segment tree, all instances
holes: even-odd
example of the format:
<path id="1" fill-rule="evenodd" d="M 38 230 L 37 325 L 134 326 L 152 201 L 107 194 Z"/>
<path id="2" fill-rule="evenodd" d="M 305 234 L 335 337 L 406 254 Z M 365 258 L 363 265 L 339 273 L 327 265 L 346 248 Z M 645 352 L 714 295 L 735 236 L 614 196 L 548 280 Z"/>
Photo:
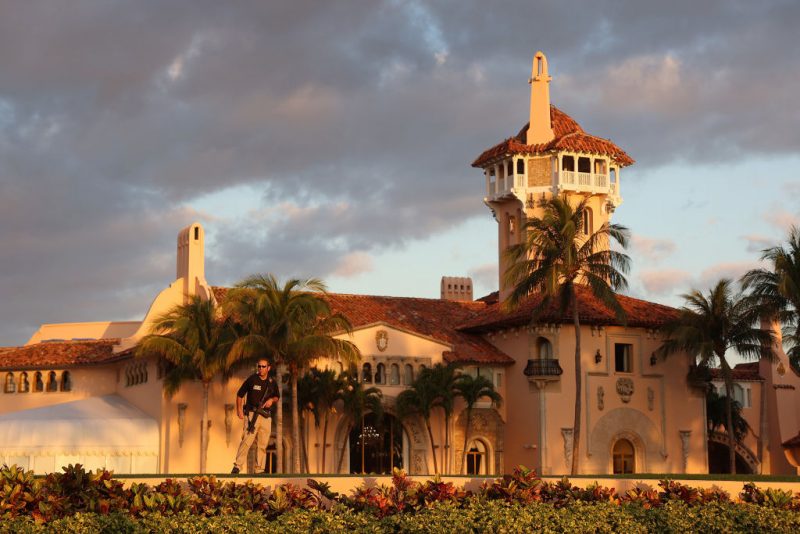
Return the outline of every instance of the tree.
<path id="1" fill-rule="evenodd" d="M 682 296 L 686 303 L 679 311 L 678 316 L 662 328 L 665 338 L 658 352 L 664 356 L 684 352 L 695 358 L 700 366 L 708 366 L 714 363 L 719 363 L 725 386 L 726 427 L 729 440 L 729 465 L 731 473 L 735 473 L 735 452 L 736 434 L 733 422 L 733 381 L 730 363 L 727 358 L 727 353 L 731 348 L 744 358 L 757 360 L 762 357 L 773 358 L 771 349 L 774 339 L 771 331 L 754 327 L 758 313 L 742 295 L 733 291 L 731 279 L 722 279 L 705 295 L 696 289 Z"/>
<path id="2" fill-rule="evenodd" d="M 342 415 L 347 422 L 344 444 L 338 460 L 336 472 L 341 472 L 345 451 L 347 450 L 346 443 L 356 424 L 360 424 L 363 432 L 364 418 L 367 412 L 373 412 L 380 419 L 383 413 L 382 392 L 376 387 L 364 388 L 356 373 L 351 374 L 344 374 L 341 379 L 344 384 L 339 393 L 339 398 L 342 402 Z M 351 442 L 350 447 L 355 446 Z"/>
<path id="3" fill-rule="evenodd" d="M 398 395 L 396 405 L 398 416 L 402 419 L 407 419 L 414 416 L 419 416 L 424 420 L 430 441 L 435 474 L 439 473 L 437 458 L 435 452 L 436 447 L 433 435 L 430 419 L 434 409 L 441 406 L 442 393 L 431 368 L 425 368 L 419 374 L 410 387 Z"/>
<path id="4" fill-rule="evenodd" d="M 460 366 L 459 364 L 451 363 L 445 365 L 438 363 L 430 369 L 429 379 L 432 381 L 434 390 L 438 392 L 437 406 L 442 409 L 444 414 L 445 428 L 445 442 L 442 454 L 442 472 L 448 472 L 448 464 L 450 445 L 450 422 L 454 408 L 455 396 L 455 384 L 458 377 L 457 372 Z"/>
<path id="5" fill-rule="evenodd" d="M 136 348 L 136 357 L 157 354 L 171 364 L 164 378 L 164 391 L 171 398 L 185 381 L 199 380 L 202 384 L 203 398 L 201 424 L 201 442 L 200 473 L 206 473 L 209 436 L 208 431 L 208 400 L 210 384 L 219 372 L 226 379 L 232 369 L 229 354 L 235 337 L 233 329 L 228 320 L 221 318 L 214 301 L 194 296 L 187 304 L 176 306 L 155 320 L 150 334 L 141 339 Z"/>
<path id="6" fill-rule="evenodd" d="M 300 424 L 302 463 L 306 472 L 310 472 L 308 454 L 308 414 L 313 416 L 315 427 L 319 427 L 319 418 L 318 407 L 316 401 L 316 379 L 313 374 L 314 368 L 302 375 L 298 382 L 298 395 L 297 400 L 300 417 Z"/>
<path id="7" fill-rule="evenodd" d="M 493 382 L 483 376 L 474 377 L 468 374 L 462 374 L 457 379 L 454 385 L 454 391 L 456 396 L 462 398 L 466 405 L 466 418 L 461 473 L 466 475 L 466 465 L 468 441 L 471 429 L 471 423 L 472 413 L 475 405 L 480 399 L 485 398 L 489 399 L 499 407 L 502 401 L 501 395 L 495 391 Z"/>
<path id="8" fill-rule="evenodd" d="M 322 296 L 327 289 L 319 279 L 298 280 L 293 278 L 281 285 L 273 275 L 254 275 L 239 283 L 229 296 L 228 308 L 231 314 L 242 326 L 243 334 L 235 343 L 232 352 L 235 357 L 257 358 L 262 350 L 271 353 L 276 361 L 288 370 L 292 399 L 298 399 L 297 384 L 299 376 L 308 368 L 312 361 L 322 358 L 338 359 L 347 363 L 358 361 L 361 356 L 357 347 L 348 340 L 338 339 L 334 335 L 352 332 L 350 323 L 343 315 L 333 312 Z M 296 448 L 300 445 L 299 416 L 298 404 L 295 400 L 291 403 L 292 415 L 292 438 Z M 294 472 L 301 472 L 300 454 L 294 454 Z"/>
<path id="9" fill-rule="evenodd" d="M 604 223 L 596 232 L 589 234 L 584 225 L 584 217 L 587 212 L 587 199 L 573 207 L 565 194 L 540 201 L 538 205 L 543 211 L 542 217 L 533 217 L 525 221 L 523 242 L 509 247 L 506 253 L 509 265 L 504 275 L 506 284 L 514 287 L 506 304 L 510 308 L 516 308 L 522 301 L 538 294 L 542 301 L 533 314 L 530 322 L 535 323 L 539 314 L 555 303 L 562 315 L 571 310 L 575 334 L 575 404 L 573 428 L 573 446 L 571 474 L 578 473 L 582 395 L 582 377 L 579 303 L 576 294 L 576 286 L 580 284 L 587 286 L 594 296 L 614 312 L 620 321 L 625 322 L 625 312 L 616 300 L 615 292 L 623 290 L 628 286 L 624 274 L 628 272 L 630 260 L 626 254 L 609 248 L 613 241 L 626 249 L 629 239 L 629 231 L 621 225 Z"/>
<path id="10" fill-rule="evenodd" d="M 761 259 L 771 264 L 769 269 L 760 268 L 749 271 L 742 277 L 742 287 L 749 292 L 748 299 L 751 304 L 759 309 L 761 317 L 771 322 L 777 320 L 783 328 L 783 342 L 789 346 L 787 354 L 793 367 L 800 371 L 800 228 L 792 226 L 790 230 L 787 244 L 768 248 L 762 251 Z"/>
<path id="11" fill-rule="evenodd" d="M 709 431 L 715 431 L 723 427 L 727 429 L 727 398 L 718 394 L 715 387 L 708 390 L 706 398 L 706 410 L 707 424 Z M 751 429 L 745 418 L 742 415 L 742 405 L 734 399 L 731 404 L 732 425 L 737 442 L 743 440 L 747 434 Z"/>
<path id="12" fill-rule="evenodd" d="M 343 386 L 343 382 L 341 377 L 337 377 L 335 371 L 329 369 L 323 370 L 312 369 L 316 379 L 316 401 L 317 413 L 322 415 L 323 423 L 322 446 L 322 472 L 326 473 L 327 465 L 326 461 L 327 457 L 327 437 L 330 415 L 336 413 L 335 403 L 340 399 Z"/>

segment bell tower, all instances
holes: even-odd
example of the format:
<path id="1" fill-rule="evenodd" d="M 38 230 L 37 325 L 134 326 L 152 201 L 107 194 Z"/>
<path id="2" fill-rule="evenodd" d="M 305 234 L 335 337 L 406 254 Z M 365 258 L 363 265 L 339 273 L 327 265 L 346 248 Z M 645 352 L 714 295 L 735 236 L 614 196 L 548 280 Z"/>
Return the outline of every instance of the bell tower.
<path id="1" fill-rule="evenodd" d="M 516 135 L 486 150 L 471 165 L 484 171 L 486 190 L 484 202 L 490 209 L 498 225 L 498 252 L 500 301 L 505 300 L 512 290 L 504 285 L 504 276 L 507 266 L 505 252 L 508 247 L 524 241 L 523 226 L 527 218 L 541 215 L 538 201 L 556 195 L 566 194 L 568 199 L 576 204 L 586 198 L 588 208 L 584 225 L 589 234 L 610 220 L 615 208 L 621 204 L 620 183 L 620 169 L 635 163 L 622 149 L 609 140 L 586 133 L 574 119 L 551 104 L 549 88 L 551 79 L 545 54 L 539 51 L 534 55 L 530 84 L 530 98 L 529 121 Z"/>

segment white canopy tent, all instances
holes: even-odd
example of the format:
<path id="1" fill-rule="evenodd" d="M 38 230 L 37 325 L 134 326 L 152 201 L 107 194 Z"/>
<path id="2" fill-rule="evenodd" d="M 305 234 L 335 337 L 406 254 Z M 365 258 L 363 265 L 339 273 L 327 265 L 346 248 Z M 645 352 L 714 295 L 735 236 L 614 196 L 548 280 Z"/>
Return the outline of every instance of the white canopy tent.
<path id="1" fill-rule="evenodd" d="M 0 415 L 0 461 L 9 464 L 16 464 L 39 473 L 58 471 L 65 465 L 79 463 L 90 469 L 104 467 L 119 474 L 136 473 L 158 473 L 159 427 L 157 421 L 118 395 L 108 395 Z"/>

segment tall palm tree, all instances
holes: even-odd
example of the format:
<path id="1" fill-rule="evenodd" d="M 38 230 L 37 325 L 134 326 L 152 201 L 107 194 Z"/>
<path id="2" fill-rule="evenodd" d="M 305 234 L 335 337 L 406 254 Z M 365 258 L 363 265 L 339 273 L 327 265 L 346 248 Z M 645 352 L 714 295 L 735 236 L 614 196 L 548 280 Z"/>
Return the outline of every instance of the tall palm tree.
<path id="1" fill-rule="evenodd" d="M 616 299 L 615 292 L 626 289 L 627 283 L 624 275 L 628 272 L 630 260 L 626 254 L 609 248 L 613 241 L 626 249 L 629 239 L 629 231 L 624 226 L 605 223 L 596 232 L 589 234 L 584 225 L 584 215 L 587 211 L 587 199 L 572 207 L 566 195 L 541 200 L 538 205 L 543 211 L 541 217 L 532 217 L 524 223 L 524 242 L 509 247 L 506 253 L 509 265 L 504 275 L 506 284 L 514 286 L 506 305 L 512 309 L 532 295 L 540 295 L 542 300 L 530 321 L 535 323 L 538 315 L 555 303 L 562 314 L 571 309 L 575 334 L 575 404 L 573 428 L 573 447 L 571 473 L 578 474 L 582 396 L 582 379 L 580 321 L 579 304 L 576 295 L 576 285 L 583 284 L 624 322 L 626 314 Z"/>
<path id="2" fill-rule="evenodd" d="M 445 365 L 438 363 L 430 369 L 430 378 L 433 382 L 434 388 L 440 394 L 436 404 L 443 410 L 445 422 L 445 442 L 442 453 L 442 472 L 448 472 L 449 466 L 450 434 L 450 422 L 454 408 L 455 398 L 455 384 L 458 377 L 457 371 L 461 364 L 451 363 Z"/>
<path id="3" fill-rule="evenodd" d="M 297 400 L 300 417 L 301 448 L 302 458 L 302 463 L 306 472 L 310 472 L 309 465 L 308 450 L 309 444 L 308 419 L 309 415 L 313 417 L 315 427 L 319 428 L 319 416 L 318 406 L 316 402 L 317 390 L 316 378 L 312 372 L 316 369 L 311 369 L 298 380 L 298 395 Z"/>
<path id="4" fill-rule="evenodd" d="M 742 279 L 743 288 L 749 291 L 748 299 L 761 310 L 761 316 L 770 321 L 778 320 L 782 327 L 784 343 L 790 346 L 787 354 L 794 368 L 800 370 L 800 298 L 800 228 L 793 226 L 789 230 L 788 243 L 765 249 L 760 257 L 771 265 L 769 269 L 754 269 L 745 274 Z"/>
<path id="5" fill-rule="evenodd" d="M 341 396 L 343 385 L 342 377 L 337 377 L 336 372 L 330 369 L 321 370 L 313 369 L 316 379 L 316 399 L 317 413 L 322 415 L 323 422 L 322 445 L 322 472 L 326 474 L 327 464 L 327 438 L 330 416 L 336 413 L 335 405 L 337 401 Z"/>
<path id="6" fill-rule="evenodd" d="M 224 379 L 230 375 L 231 363 L 229 355 L 234 339 L 234 332 L 229 322 L 221 317 L 214 302 L 195 296 L 187 304 L 176 306 L 155 320 L 150 334 L 141 339 L 136 348 L 136 356 L 143 356 L 156 354 L 167 360 L 171 366 L 164 378 L 164 390 L 168 397 L 173 396 L 185 381 L 198 380 L 202 383 L 203 398 L 201 424 L 201 440 L 200 473 L 206 473 L 209 436 L 208 429 L 208 401 L 210 384 L 217 374 L 222 374 Z"/>
<path id="7" fill-rule="evenodd" d="M 706 410 L 707 424 L 709 431 L 715 431 L 722 427 L 727 428 L 727 398 L 718 394 L 715 388 L 709 388 L 706 398 Z M 745 418 L 742 415 L 742 405 L 734 399 L 731 405 L 732 425 L 734 434 L 737 441 L 742 441 L 751 429 Z"/>
<path id="8" fill-rule="evenodd" d="M 705 295 L 697 289 L 681 296 L 686 301 L 677 317 L 663 327 L 665 339 L 659 351 L 663 356 L 683 352 L 695 357 L 701 367 L 717 362 L 720 366 L 726 393 L 726 425 L 729 441 L 729 467 L 731 473 L 735 473 L 735 451 L 736 435 L 733 423 L 733 381 L 730 363 L 727 358 L 727 353 L 730 348 L 744 358 L 756 360 L 762 357 L 773 358 L 771 349 L 774 339 L 771 331 L 754 327 L 758 315 L 745 297 L 733 291 L 731 279 L 722 279 Z"/>
<path id="9" fill-rule="evenodd" d="M 341 377 L 345 385 L 340 389 L 339 398 L 342 402 L 342 417 L 348 422 L 345 431 L 345 440 L 337 464 L 336 473 L 341 472 L 346 448 L 346 442 L 357 424 L 364 428 L 364 416 L 369 412 L 375 413 L 379 421 L 383 414 L 382 393 L 378 388 L 374 387 L 365 388 L 358 378 L 358 372 Z M 350 443 L 351 448 L 355 445 Z"/>
<path id="10" fill-rule="evenodd" d="M 430 420 L 434 409 L 441 406 L 442 397 L 440 388 L 434 379 L 433 371 L 429 368 L 424 368 L 419 374 L 409 388 L 399 394 L 396 401 L 396 408 L 400 419 L 407 419 L 413 417 L 420 417 L 424 420 L 430 442 L 435 474 L 439 473 L 436 451 L 436 447 Z"/>
<path id="11" fill-rule="evenodd" d="M 462 374 L 457 379 L 454 385 L 454 391 L 456 396 L 462 398 L 466 405 L 466 418 L 461 473 L 466 475 L 466 463 L 468 442 L 471 429 L 471 422 L 472 414 L 475 404 L 481 399 L 486 398 L 490 400 L 499 407 L 502 402 L 502 397 L 495 389 L 492 381 L 483 376 L 478 376 L 474 377 L 468 374 Z"/>
<path id="12" fill-rule="evenodd" d="M 271 353 L 277 362 L 283 364 L 288 372 L 292 399 L 297 399 L 297 381 L 302 372 L 307 369 L 312 361 L 321 358 L 337 358 L 345 362 L 354 362 L 360 360 L 360 351 L 351 341 L 334 338 L 334 335 L 352 332 L 350 323 L 343 315 L 333 312 L 328 304 L 322 297 L 326 290 L 324 283 L 317 279 L 300 280 L 292 278 L 281 285 L 273 275 L 253 275 L 238 284 L 229 296 L 228 308 L 232 316 L 242 325 L 244 333 L 236 342 L 232 350 L 232 357 L 257 358 L 264 351 Z M 294 400 L 291 404 L 292 414 L 292 440 L 297 448 L 300 443 L 298 403 Z M 294 472 L 301 472 L 300 454 L 294 454 L 293 458 Z"/>

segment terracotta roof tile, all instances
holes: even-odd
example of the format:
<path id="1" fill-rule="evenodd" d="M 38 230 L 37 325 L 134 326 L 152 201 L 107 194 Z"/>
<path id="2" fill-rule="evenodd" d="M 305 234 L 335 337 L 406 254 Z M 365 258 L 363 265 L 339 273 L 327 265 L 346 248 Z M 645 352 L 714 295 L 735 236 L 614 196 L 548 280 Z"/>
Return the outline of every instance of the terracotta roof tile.
<path id="1" fill-rule="evenodd" d="M 749 362 L 747 363 L 741 363 L 736 365 L 731 370 L 731 374 L 734 381 L 763 381 L 763 377 L 759 374 L 759 362 Z M 721 369 L 717 368 L 710 368 L 711 374 L 713 380 L 723 380 Z"/>
<path id="2" fill-rule="evenodd" d="M 604 155 L 609 156 L 620 165 L 624 167 L 633 164 L 634 160 L 622 149 L 611 141 L 606 139 L 587 134 L 574 119 L 551 104 L 551 122 L 554 133 L 554 139 L 546 143 L 530 145 L 526 143 L 527 123 L 516 136 L 508 139 L 486 150 L 472 163 L 473 167 L 481 168 L 487 163 L 495 159 L 514 154 L 546 154 L 558 151 L 570 151 Z"/>
<path id="3" fill-rule="evenodd" d="M 523 302 L 516 309 L 508 311 L 499 301 L 489 305 L 474 317 L 464 322 L 458 329 L 464 331 L 479 333 L 497 329 L 527 325 L 530 321 L 532 313 L 541 303 L 541 297 L 536 295 Z M 676 316 L 677 310 L 670 307 L 622 295 L 617 295 L 618 301 L 627 314 L 627 326 L 634 327 L 657 328 Z M 613 312 L 591 293 L 589 288 L 578 286 L 576 289 L 581 323 L 591 325 L 620 325 Z M 571 309 L 567 309 L 564 314 L 559 314 L 557 304 L 553 303 L 548 309 L 540 314 L 538 322 L 572 323 Z"/>
<path id="4" fill-rule="evenodd" d="M 414 332 L 452 345 L 454 350 L 443 353 L 446 360 L 467 363 L 511 364 L 514 360 L 479 336 L 457 330 L 457 326 L 473 317 L 486 308 L 486 304 L 478 301 L 470 302 L 460 302 L 435 299 L 343 294 L 330 293 L 325 296 L 333 311 L 341 313 L 347 317 L 354 328 L 382 322 L 394 327 Z M 227 292 L 227 288 L 213 287 L 214 293 L 217 300 L 222 300 Z"/>
<path id="5" fill-rule="evenodd" d="M 782 447 L 786 448 L 795 447 L 800 447 L 800 433 L 797 433 L 799 434 L 782 443 Z"/>
<path id="6" fill-rule="evenodd" d="M 130 350 L 118 353 L 113 352 L 114 347 L 119 344 L 120 339 L 104 339 L 89 341 L 69 341 L 47 342 L 19 347 L 0 347 L 0 369 L 4 370 L 56 368 L 110 363 L 132 357 Z"/>

